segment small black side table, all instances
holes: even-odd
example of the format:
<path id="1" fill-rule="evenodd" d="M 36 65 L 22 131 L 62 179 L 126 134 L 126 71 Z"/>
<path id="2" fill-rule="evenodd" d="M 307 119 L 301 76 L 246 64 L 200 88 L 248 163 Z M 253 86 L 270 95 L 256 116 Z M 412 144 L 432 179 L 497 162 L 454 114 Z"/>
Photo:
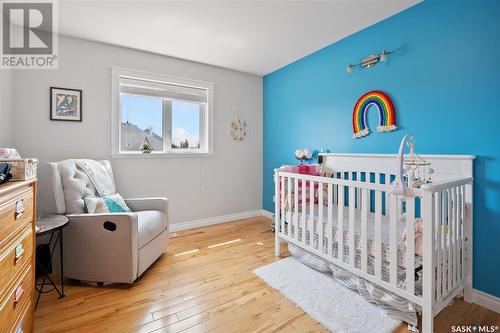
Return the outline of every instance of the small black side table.
<path id="1" fill-rule="evenodd" d="M 47 235 L 51 235 L 48 243 L 49 249 L 55 235 L 55 239 L 52 247 L 50 250 L 50 257 L 46 267 L 37 259 L 36 264 L 43 274 L 42 282 L 40 283 L 35 282 L 35 287 L 38 293 L 35 308 L 37 307 L 41 294 L 50 292 L 56 290 L 59 295 L 59 299 L 65 297 L 64 292 L 63 247 L 63 228 L 69 223 L 69 219 L 63 215 L 51 215 L 49 216 L 38 219 L 36 223 L 37 228 L 36 235 L 37 239 L 42 236 Z M 60 291 L 48 273 L 54 250 L 59 242 L 60 256 L 61 291 Z M 50 284 L 53 288 L 47 290 L 43 290 L 45 286 Z"/>

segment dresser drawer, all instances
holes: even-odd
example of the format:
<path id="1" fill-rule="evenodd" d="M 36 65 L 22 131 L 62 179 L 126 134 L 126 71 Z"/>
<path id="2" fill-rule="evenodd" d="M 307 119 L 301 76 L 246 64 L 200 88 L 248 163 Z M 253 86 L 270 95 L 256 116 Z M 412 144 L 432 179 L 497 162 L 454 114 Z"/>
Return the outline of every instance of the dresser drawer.
<path id="1" fill-rule="evenodd" d="M 24 228 L 8 246 L 5 251 L 0 253 L 0 302 L 4 299 L 7 289 L 11 284 L 11 280 L 19 276 L 23 267 L 26 267 L 26 264 L 30 262 L 32 258 L 33 246 L 33 233 L 31 225 L 27 224 Z"/>
<path id="2" fill-rule="evenodd" d="M 0 204 L 0 249 L 3 249 L 11 240 L 20 229 L 28 222 L 32 221 L 33 217 L 34 201 L 33 192 L 31 188 L 25 189 L 8 196 L 10 199 Z"/>
<path id="3" fill-rule="evenodd" d="M 25 307 L 25 305 L 29 303 L 32 296 L 34 285 L 33 286 L 31 266 L 28 266 L 19 279 L 16 284 L 12 286 L 3 302 L 0 306 L 0 328 L 1 332 L 10 330 L 15 324 L 22 313 L 22 311 Z"/>
<path id="4" fill-rule="evenodd" d="M 19 319 L 15 322 L 14 326 L 11 327 L 10 332 L 15 333 L 28 333 L 32 332 L 33 322 L 33 316 L 31 312 L 32 303 L 28 302 L 23 308 Z"/>

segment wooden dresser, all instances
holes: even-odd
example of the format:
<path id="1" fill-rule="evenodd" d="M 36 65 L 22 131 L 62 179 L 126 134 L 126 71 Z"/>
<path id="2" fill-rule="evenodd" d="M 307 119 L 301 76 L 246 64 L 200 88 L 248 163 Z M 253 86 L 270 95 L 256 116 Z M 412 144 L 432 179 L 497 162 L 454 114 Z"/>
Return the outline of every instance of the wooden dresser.
<path id="1" fill-rule="evenodd" d="M 34 287 L 35 271 L 35 240 L 36 192 L 36 180 L 9 182 L 0 186 L 0 333 L 8 332 L 18 333 L 22 332 L 26 333 L 33 332 L 33 320 L 35 291 Z"/>

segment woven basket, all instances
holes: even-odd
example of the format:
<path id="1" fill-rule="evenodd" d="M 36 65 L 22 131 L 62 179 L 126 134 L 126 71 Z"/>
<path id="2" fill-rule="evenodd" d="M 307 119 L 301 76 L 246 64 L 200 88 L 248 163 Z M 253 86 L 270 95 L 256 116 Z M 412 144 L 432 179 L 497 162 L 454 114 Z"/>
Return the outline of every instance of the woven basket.
<path id="1" fill-rule="evenodd" d="M 37 177 L 37 167 L 39 162 L 38 159 L 32 158 L 28 158 L 24 159 L 20 158 L 21 159 L 0 159 L 0 163 L 7 163 L 11 164 L 11 169 L 12 177 L 11 181 L 19 181 L 28 180 Z"/>

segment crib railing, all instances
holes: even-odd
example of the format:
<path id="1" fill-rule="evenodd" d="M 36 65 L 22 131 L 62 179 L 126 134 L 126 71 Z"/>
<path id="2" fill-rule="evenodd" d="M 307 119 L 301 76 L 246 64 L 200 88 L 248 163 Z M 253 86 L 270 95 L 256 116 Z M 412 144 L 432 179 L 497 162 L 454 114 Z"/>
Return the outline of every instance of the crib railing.
<path id="1" fill-rule="evenodd" d="M 458 294 L 462 292 L 467 282 L 467 260 L 470 243 L 471 225 L 467 225 L 466 221 L 470 221 L 472 216 L 470 204 L 470 198 L 467 197 L 467 193 L 472 193 L 472 178 L 463 178 L 446 182 L 426 185 L 422 188 L 433 203 L 433 217 L 432 232 L 429 231 L 432 243 L 430 257 L 432 257 L 435 270 L 435 275 L 434 313 L 436 314 L 443 308 Z M 423 245 L 429 245 L 430 241 Z M 429 221 L 431 219 L 429 211 Z"/>
<path id="2" fill-rule="evenodd" d="M 465 280 L 465 249 L 466 245 L 465 230 L 465 188 L 472 180 L 467 178 L 445 183 L 427 185 L 419 189 L 408 189 L 404 196 L 392 195 L 390 184 L 394 177 L 388 174 L 375 174 L 367 172 L 336 172 L 331 178 L 292 173 L 277 169 L 275 173 L 275 206 L 276 254 L 280 255 L 280 241 L 292 243 L 324 259 L 408 300 L 433 316 L 464 288 Z M 402 226 L 406 227 L 406 248 L 398 252 L 399 245 Z M 417 254 L 415 240 L 421 231 L 423 246 L 423 255 Z M 389 223 L 389 243 L 383 241 L 382 223 Z M 374 227 L 374 237 L 368 238 L 369 227 Z M 424 229 L 415 231 L 416 224 Z"/>

